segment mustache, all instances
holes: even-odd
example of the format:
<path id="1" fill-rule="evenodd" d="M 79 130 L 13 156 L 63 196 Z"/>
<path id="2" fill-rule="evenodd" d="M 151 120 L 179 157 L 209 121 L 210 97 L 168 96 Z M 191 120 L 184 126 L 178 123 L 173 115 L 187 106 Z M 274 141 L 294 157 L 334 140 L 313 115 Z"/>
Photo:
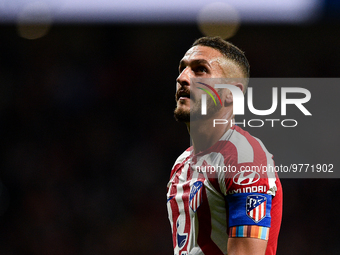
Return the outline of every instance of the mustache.
<path id="1" fill-rule="evenodd" d="M 192 93 L 191 94 L 189 89 L 181 89 L 176 92 L 175 97 L 176 101 L 178 101 L 180 97 L 184 96 L 187 97 L 191 97 L 189 98 L 194 100 L 195 97 L 194 96 Z"/>

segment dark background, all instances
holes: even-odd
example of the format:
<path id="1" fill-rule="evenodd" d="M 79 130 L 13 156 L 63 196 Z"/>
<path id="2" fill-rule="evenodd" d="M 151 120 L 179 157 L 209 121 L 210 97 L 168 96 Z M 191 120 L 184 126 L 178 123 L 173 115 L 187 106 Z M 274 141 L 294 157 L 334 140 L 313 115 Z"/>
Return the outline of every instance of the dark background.
<path id="1" fill-rule="evenodd" d="M 0 25 L 0 129 L 1 139 L 0 254 L 8 255 L 83 254 L 173 254 L 171 232 L 166 210 L 166 186 L 174 160 L 189 146 L 189 136 L 184 125 L 175 122 L 173 117 L 175 85 L 179 61 L 195 39 L 202 36 L 196 25 L 129 25 L 80 24 L 76 25 L 53 25 L 48 34 L 40 39 L 30 40 L 19 37 L 15 25 Z M 339 26 L 334 17 L 309 25 L 257 25 L 242 25 L 238 33 L 229 40 L 245 51 L 250 63 L 252 77 L 338 77 L 340 50 Z M 339 202 L 340 188 L 338 179 L 310 179 L 282 179 L 284 191 L 284 213 L 277 254 L 339 254 Z M 327 123 L 321 123 L 316 118 L 314 127 L 287 131 L 283 133 L 254 131 L 274 156 L 277 163 L 338 163 L 338 140 L 339 88 L 333 88 L 329 92 L 333 97 L 331 102 L 323 90 L 312 95 L 311 112 L 316 111 L 322 103 L 327 102 Z M 305 142 L 309 143 L 300 149 Z"/>

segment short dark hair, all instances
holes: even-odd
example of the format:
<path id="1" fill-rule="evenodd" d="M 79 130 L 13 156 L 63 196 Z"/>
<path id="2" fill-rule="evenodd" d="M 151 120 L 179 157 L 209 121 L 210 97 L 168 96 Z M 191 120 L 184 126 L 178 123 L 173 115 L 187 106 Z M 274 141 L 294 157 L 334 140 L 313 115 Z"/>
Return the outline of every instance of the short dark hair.
<path id="1" fill-rule="evenodd" d="M 202 37 L 198 39 L 193 43 L 192 47 L 199 45 L 201 46 L 205 46 L 213 48 L 217 50 L 221 53 L 227 58 L 233 61 L 241 68 L 241 70 L 245 76 L 245 78 L 249 78 L 250 74 L 250 66 L 248 61 L 243 51 L 231 43 L 222 39 L 221 37 L 217 36 L 213 37 Z"/>

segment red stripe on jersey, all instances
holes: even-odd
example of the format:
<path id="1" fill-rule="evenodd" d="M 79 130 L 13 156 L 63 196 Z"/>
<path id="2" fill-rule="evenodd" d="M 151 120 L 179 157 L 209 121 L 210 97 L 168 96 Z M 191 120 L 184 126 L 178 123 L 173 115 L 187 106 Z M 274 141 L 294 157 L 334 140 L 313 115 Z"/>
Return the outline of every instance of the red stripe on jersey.
<path id="1" fill-rule="evenodd" d="M 271 217 L 271 226 L 269 234 L 268 242 L 266 251 L 265 255 L 275 255 L 276 253 L 277 247 L 277 243 L 282 217 L 282 200 L 283 198 L 282 187 L 279 179 L 276 179 L 276 183 L 277 189 L 275 197 L 274 196 L 272 200 Z"/>
<path id="2" fill-rule="evenodd" d="M 211 224 L 211 217 L 210 210 L 209 206 L 205 206 L 200 208 L 200 210 L 197 210 L 197 214 L 199 225 L 197 243 L 205 255 L 206 254 L 223 255 L 223 253 L 211 239 L 211 233 L 212 229 Z M 202 203 L 209 205 L 207 197 L 206 191 L 205 187 L 202 191 Z"/>
<path id="3" fill-rule="evenodd" d="M 174 174 L 182 167 L 183 167 L 183 162 L 187 161 L 185 160 L 181 163 L 179 163 L 174 166 L 174 167 L 171 171 L 170 176 L 170 180 Z"/>
<path id="4" fill-rule="evenodd" d="M 237 151 L 236 147 L 233 143 L 229 142 L 226 147 L 229 149 L 225 150 L 228 154 L 228 157 L 225 157 L 224 162 L 226 166 L 231 165 L 237 166 Z M 227 191 L 230 190 L 232 185 L 233 185 L 233 181 L 232 180 L 234 176 L 237 173 L 227 172 L 225 176 L 226 180 L 225 179 L 226 189 Z M 240 170 L 238 169 L 237 169 L 238 171 Z"/>
<path id="5" fill-rule="evenodd" d="M 210 172 L 208 172 L 206 173 L 209 181 L 217 191 L 221 193 L 220 187 L 219 184 L 217 175 L 216 171 L 212 173 Z M 202 167 L 207 167 L 208 165 L 206 161 L 205 160 L 202 164 Z M 214 152 L 213 150 L 212 152 Z"/>
<path id="6" fill-rule="evenodd" d="M 258 205 L 259 208 L 257 220 L 258 222 L 262 217 L 262 207 L 265 202 L 263 202 L 259 207 Z"/>

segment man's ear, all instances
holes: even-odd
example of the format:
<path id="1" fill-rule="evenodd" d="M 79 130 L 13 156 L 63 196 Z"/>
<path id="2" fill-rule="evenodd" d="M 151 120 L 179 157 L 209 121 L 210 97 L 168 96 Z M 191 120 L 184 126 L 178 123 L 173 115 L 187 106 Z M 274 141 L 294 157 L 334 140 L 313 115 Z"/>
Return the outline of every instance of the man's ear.
<path id="1" fill-rule="evenodd" d="M 245 94 L 245 90 L 244 92 L 245 87 L 242 83 L 238 83 L 234 85 L 237 86 L 243 93 L 244 94 Z"/>
<path id="2" fill-rule="evenodd" d="M 227 90 L 227 93 L 225 101 L 226 106 L 232 103 L 233 103 L 233 96 L 231 91 L 229 90 Z M 243 84 L 241 83 L 235 83 L 237 84 L 233 84 L 233 85 L 238 87 L 243 93 L 244 95 L 244 88 L 245 88 Z"/>
<path id="3" fill-rule="evenodd" d="M 225 106 L 227 106 L 233 103 L 233 97 L 232 92 L 228 89 L 226 93 L 227 93 L 225 99 Z"/>

